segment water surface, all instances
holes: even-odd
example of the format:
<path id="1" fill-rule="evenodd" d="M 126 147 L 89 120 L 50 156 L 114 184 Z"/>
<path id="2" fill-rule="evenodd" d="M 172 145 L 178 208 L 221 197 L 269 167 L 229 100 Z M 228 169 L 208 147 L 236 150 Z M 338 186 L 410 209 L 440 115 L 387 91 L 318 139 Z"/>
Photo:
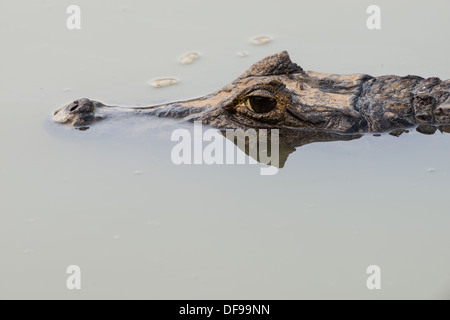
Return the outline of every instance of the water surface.
<path id="1" fill-rule="evenodd" d="M 450 77 L 448 1 L 377 1 L 382 11 L 382 30 L 367 30 L 365 23 L 369 1 L 323 2 L 301 1 L 183 1 L 150 3 L 142 1 L 76 1 L 82 12 L 82 30 L 66 29 L 66 8 L 73 2 L 45 0 L 3 4 L 0 33 L 2 39 L 0 111 L 0 151 L 0 298 L 235 298 L 293 299 L 306 298 L 450 298 L 450 275 L 448 185 L 450 170 L 450 134 L 427 136 L 414 132 L 396 138 L 388 135 L 370 136 L 347 142 L 314 143 L 300 148 L 290 156 L 284 168 L 273 176 L 260 176 L 257 165 L 174 165 L 170 159 L 170 132 L 182 124 L 169 119 L 128 120 L 109 126 L 101 124 L 83 132 L 51 123 L 51 112 L 77 98 L 86 97 L 110 104 L 143 105 L 200 96 L 221 88 L 244 72 L 251 64 L 268 55 L 287 49 L 293 60 L 307 70 L 332 73 L 390 74 Z M 382 271 L 382 289 L 371 291 L 366 288 L 366 266 L 378 264 Z M 66 288 L 66 267 L 73 264 L 82 268 L 82 289 L 71 291 Z M 150 80 L 167 77 L 180 78 L 178 84 L 159 89 L 148 85 Z M 200 57 L 188 66 L 179 62 L 180 57 L 192 51 L 200 53 Z M 273 40 L 263 45 L 254 45 L 250 39 L 267 34 Z"/>

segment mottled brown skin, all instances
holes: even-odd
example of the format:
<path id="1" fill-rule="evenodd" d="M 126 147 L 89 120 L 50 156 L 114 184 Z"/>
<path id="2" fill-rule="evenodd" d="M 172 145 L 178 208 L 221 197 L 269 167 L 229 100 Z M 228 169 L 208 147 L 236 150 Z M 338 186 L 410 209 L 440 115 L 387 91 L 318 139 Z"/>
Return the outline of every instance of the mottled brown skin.
<path id="1" fill-rule="evenodd" d="M 421 124 L 433 127 L 450 125 L 450 80 L 441 81 L 438 77 L 425 79 L 417 76 L 387 76 L 373 77 L 365 74 L 343 75 L 323 74 L 304 70 L 289 59 L 288 52 L 284 51 L 268 57 L 256 63 L 237 79 L 217 92 L 195 99 L 148 107 L 126 108 L 107 106 L 101 103 L 87 99 L 79 99 L 55 112 L 54 117 L 55 121 L 78 127 L 84 128 L 99 120 L 130 113 L 163 117 L 183 118 L 190 121 L 197 120 L 216 128 L 273 128 L 313 132 L 349 134 L 390 131 L 413 127 Z"/>

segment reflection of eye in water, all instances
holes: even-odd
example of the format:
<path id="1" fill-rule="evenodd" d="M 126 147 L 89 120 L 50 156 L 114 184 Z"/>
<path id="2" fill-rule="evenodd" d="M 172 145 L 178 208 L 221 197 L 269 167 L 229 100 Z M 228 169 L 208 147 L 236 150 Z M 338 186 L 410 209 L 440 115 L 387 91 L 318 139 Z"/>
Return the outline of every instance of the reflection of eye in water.
<path id="1" fill-rule="evenodd" d="M 283 168 L 290 154 L 297 150 L 296 148 L 307 144 L 319 142 L 348 141 L 361 138 L 364 134 L 340 134 L 331 132 L 319 131 L 307 131 L 284 129 L 279 129 L 277 138 L 278 144 L 278 157 L 277 164 L 273 162 L 270 164 L 279 168 Z M 272 137 L 271 130 L 263 131 L 265 134 L 261 134 L 261 129 L 258 130 L 250 129 L 248 130 L 230 130 L 234 133 L 231 135 L 229 130 L 220 130 L 219 132 L 252 159 L 262 163 L 267 164 L 267 158 L 274 158 L 276 151 L 271 149 L 277 144 L 271 143 Z M 450 125 L 435 126 L 427 125 L 419 125 L 415 130 L 421 134 L 430 135 L 438 132 L 445 133 L 450 133 Z M 404 133 L 410 132 L 406 130 L 399 132 L 395 130 L 390 134 L 397 137 Z"/>

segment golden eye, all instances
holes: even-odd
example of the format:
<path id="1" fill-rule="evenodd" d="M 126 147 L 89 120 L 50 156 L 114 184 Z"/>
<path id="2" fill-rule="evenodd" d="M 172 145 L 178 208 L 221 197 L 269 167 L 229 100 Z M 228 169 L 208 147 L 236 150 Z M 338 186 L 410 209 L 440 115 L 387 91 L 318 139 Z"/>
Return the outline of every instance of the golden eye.
<path id="1" fill-rule="evenodd" d="M 248 99 L 248 106 L 253 112 L 258 113 L 266 113 L 270 112 L 276 108 L 277 104 L 277 100 L 273 99 L 273 98 L 257 96 L 250 96 Z"/>

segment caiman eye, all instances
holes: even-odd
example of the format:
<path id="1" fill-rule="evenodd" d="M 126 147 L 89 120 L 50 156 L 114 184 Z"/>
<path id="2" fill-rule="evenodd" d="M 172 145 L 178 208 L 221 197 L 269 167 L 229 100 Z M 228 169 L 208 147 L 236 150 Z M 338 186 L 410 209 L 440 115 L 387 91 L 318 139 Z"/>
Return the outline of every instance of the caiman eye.
<path id="1" fill-rule="evenodd" d="M 277 105 L 277 100 L 273 99 L 273 98 L 257 96 L 250 96 L 248 99 L 248 105 L 250 109 L 256 113 L 267 113 L 275 109 Z"/>

